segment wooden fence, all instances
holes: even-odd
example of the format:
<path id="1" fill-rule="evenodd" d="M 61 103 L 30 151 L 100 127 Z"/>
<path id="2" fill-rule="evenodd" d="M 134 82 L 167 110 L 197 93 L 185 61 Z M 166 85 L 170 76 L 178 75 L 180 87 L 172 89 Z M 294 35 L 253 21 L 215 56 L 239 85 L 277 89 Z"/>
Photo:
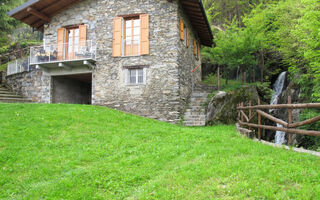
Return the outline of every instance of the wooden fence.
<path id="1" fill-rule="evenodd" d="M 261 140 L 261 130 L 264 129 L 269 130 L 280 131 L 285 132 L 289 134 L 288 143 L 290 146 L 292 143 L 292 134 L 308 135 L 313 136 L 320 136 L 320 131 L 316 130 L 306 130 L 298 129 L 296 128 L 301 126 L 314 123 L 320 120 L 320 116 L 315 117 L 308 119 L 304 121 L 298 122 L 293 123 L 293 119 L 292 112 L 295 109 L 318 108 L 320 108 L 320 103 L 293 104 L 290 95 L 288 98 L 288 104 L 264 105 L 260 105 L 260 101 L 258 98 L 258 105 L 253 106 L 251 100 L 248 106 L 245 106 L 244 103 L 239 104 L 237 108 L 238 114 L 238 122 L 240 126 L 239 129 L 242 132 L 249 134 L 249 132 L 252 132 L 251 129 L 254 128 L 258 129 L 258 139 Z M 269 110 L 271 109 L 288 109 L 288 122 L 273 116 L 262 110 Z M 272 126 L 268 125 L 262 125 L 262 117 L 266 118 L 274 122 L 283 126 L 283 127 Z M 257 124 L 253 122 L 255 118 L 257 115 Z M 248 127 L 249 129 L 245 128 Z"/>

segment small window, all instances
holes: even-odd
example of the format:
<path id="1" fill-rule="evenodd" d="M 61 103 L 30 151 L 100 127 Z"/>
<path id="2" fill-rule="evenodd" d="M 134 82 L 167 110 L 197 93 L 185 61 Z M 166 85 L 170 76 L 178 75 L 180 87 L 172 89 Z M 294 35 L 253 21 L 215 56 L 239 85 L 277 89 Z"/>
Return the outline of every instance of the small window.
<path id="1" fill-rule="evenodd" d="M 130 69 L 128 70 L 129 74 L 129 84 L 143 84 L 144 82 L 144 73 L 143 69 Z"/>

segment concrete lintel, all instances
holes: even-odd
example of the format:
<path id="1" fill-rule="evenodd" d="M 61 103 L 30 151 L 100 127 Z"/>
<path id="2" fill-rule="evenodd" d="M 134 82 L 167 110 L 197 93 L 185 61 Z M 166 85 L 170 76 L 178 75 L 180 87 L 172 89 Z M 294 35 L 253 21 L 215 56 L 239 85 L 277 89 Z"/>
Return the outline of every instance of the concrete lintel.
<path id="1" fill-rule="evenodd" d="M 83 64 L 87 66 L 89 70 L 90 69 L 94 69 L 94 65 L 90 62 L 88 60 L 84 60 L 86 61 L 83 61 Z"/>
<path id="2" fill-rule="evenodd" d="M 64 63 L 59 63 L 58 66 L 69 70 L 72 70 L 72 67 L 68 65 L 67 65 Z"/>
<path id="3" fill-rule="evenodd" d="M 40 65 L 36 65 L 36 69 L 38 69 L 43 71 L 47 73 L 50 71 L 46 68 L 44 67 L 43 67 Z"/>

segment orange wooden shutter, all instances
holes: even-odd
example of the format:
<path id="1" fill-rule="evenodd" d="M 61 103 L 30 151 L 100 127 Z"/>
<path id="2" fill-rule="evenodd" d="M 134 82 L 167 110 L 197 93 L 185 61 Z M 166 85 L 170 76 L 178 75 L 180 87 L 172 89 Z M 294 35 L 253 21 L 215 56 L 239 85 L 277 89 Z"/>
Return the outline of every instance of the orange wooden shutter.
<path id="1" fill-rule="evenodd" d="M 186 31 L 187 29 L 187 36 L 186 34 L 187 39 L 186 37 L 187 43 L 187 47 L 189 47 L 189 29 L 187 27 Z"/>
<path id="2" fill-rule="evenodd" d="M 64 49 L 65 32 L 65 28 L 59 28 L 57 32 L 57 52 L 58 60 L 62 60 L 64 57 L 64 51 L 65 47 Z"/>
<path id="3" fill-rule="evenodd" d="M 149 15 L 147 14 L 142 14 L 140 15 L 141 27 L 141 41 L 140 54 L 143 55 L 148 55 L 149 53 Z"/>
<path id="4" fill-rule="evenodd" d="M 184 38 L 184 23 L 182 19 L 180 19 L 180 38 L 183 42 Z"/>
<path id="5" fill-rule="evenodd" d="M 87 38 L 87 26 L 85 25 L 79 25 L 79 50 L 81 50 L 81 47 L 85 47 L 88 45 L 86 44 Z"/>
<path id="6" fill-rule="evenodd" d="M 197 53 L 197 42 L 195 38 L 194 40 L 194 54 L 196 57 Z"/>
<path id="7" fill-rule="evenodd" d="M 113 57 L 120 57 L 121 55 L 121 43 L 122 27 L 122 17 L 118 17 L 114 19 L 113 30 Z"/>

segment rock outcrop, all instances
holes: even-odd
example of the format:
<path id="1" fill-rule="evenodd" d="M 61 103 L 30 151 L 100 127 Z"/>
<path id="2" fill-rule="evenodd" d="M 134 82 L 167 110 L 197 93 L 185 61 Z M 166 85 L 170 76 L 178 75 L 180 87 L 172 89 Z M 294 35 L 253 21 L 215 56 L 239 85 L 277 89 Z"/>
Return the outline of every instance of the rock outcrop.
<path id="1" fill-rule="evenodd" d="M 235 91 L 229 92 L 225 92 L 221 91 L 215 94 L 211 100 L 210 101 L 207 108 L 207 115 L 206 119 L 208 125 L 221 124 L 232 124 L 236 123 L 237 117 L 237 108 L 236 110 L 237 104 L 238 104 L 242 102 L 249 102 L 251 99 L 253 104 L 257 104 L 257 103 L 259 96 L 258 91 L 256 86 L 244 86 Z"/>

